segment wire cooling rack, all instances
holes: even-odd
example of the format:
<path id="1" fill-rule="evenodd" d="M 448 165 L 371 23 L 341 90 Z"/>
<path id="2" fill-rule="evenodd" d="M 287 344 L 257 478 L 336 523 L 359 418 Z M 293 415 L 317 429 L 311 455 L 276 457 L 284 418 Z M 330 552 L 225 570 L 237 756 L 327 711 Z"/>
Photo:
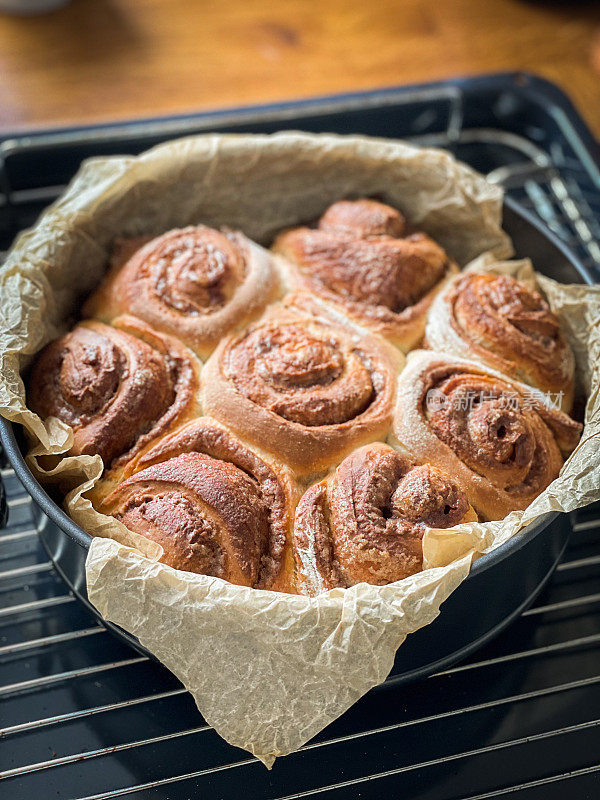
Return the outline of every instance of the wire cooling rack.
<path id="1" fill-rule="evenodd" d="M 57 576 L 37 537 L 30 499 L 7 464 L 2 470 L 9 510 L 9 524 L 0 534 L 0 796 L 18 800 L 62 798 L 66 800 L 236 798 L 242 793 L 249 800 L 416 798 L 420 800 L 479 800 L 508 797 L 524 800 L 595 800 L 600 794 L 600 504 L 577 513 L 571 542 L 553 578 L 535 604 L 493 642 L 457 666 L 419 682 L 369 694 L 300 751 L 277 762 L 271 772 L 242 751 L 228 746 L 200 717 L 191 698 L 167 670 L 129 649 L 94 621 Z M 532 209 L 600 278 L 600 177 L 580 123 L 567 101 L 545 84 L 518 75 L 405 90 L 396 90 L 267 109 L 14 137 L 0 144 L 0 244 L 4 247 L 57 195 L 84 156 L 115 152 L 135 152 L 168 137 L 206 129 L 267 130 L 288 127 L 409 137 L 448 148 L 507 188 L 508 193 Z"/>

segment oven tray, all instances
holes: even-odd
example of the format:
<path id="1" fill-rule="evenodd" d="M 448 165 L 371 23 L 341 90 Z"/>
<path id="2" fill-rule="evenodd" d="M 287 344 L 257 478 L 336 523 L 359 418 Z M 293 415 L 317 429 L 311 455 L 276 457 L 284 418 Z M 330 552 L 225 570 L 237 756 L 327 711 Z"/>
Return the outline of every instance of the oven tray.
<path id="1" fill-rule="evenodd" d="M 8 496 L 10 524 L 0 535 L 0 771 L 0 797 L 41 798 L 234 798 L 242 791 L 252 798 L 367 798 L 416 796 L 430 800 L 515 796 L 524 800 L 597 798 L 600 788 L 600 507 L 579 513 L 571 542 L 555 575 L 540 597 L 507 631 L 467 660 L 426 680 L 369 694 L 301 751 L 277 763 L 271 773 L 246 754 L 225 744 L 200 718 L 191 699 L 167 670 L 129 649 L 105 631 L 69 593 L 41 548 L 31 501 L 9 467 L 1 470 Z M 600 276 L 600 180 L 597 147 L 565 97 L 552 85 L 526 75 L 508 75 L 231 112 L 11 137 L 0 145 L 0 247 L 6 248 L 18 230 L 29 224 L 66 183 L 84 156 L 142 150 L 163 139 L 198 130 L 270 130 L 296 128 L 402 137 L 446 147 L 508 187 L 509 196 L 528 206 L 568 245 L 596 278 Z"/>

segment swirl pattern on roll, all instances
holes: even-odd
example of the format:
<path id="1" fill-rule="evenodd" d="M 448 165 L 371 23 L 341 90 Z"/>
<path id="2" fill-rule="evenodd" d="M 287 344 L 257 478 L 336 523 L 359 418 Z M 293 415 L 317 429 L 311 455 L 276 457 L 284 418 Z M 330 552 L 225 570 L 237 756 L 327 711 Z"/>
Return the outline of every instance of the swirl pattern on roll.
<path id="1" fill-rule="evenodd" d="M 441 354 L 416 350 L 399 379 L 398 398 L 393 430 L 399 442 L 419 460 L 429 461 L 459 480 L 477 513 L 487 519 L 501 519 L 512 510 L 525 509 L 558 475 L 564 459 L 577 445 L 582 427 L 562 412 L 548 405 L 546 397 L 538 391 L 479 365 L 461 359 L 451 360 Z"/>
<path id="2" fill-rule="evenodd" d="M 313 595 L 337 587 L 348 587 L 360 582 L 382 585 L 402 579 L 421 570 L 423 561 L 422 538 L 427 527 L 448 528 L 459 523 L 477 519 L 463 490 L 447 475 L 429 464 L 417 465 L 411 458 L 385 444 L 375 443 L 358 449 L 345 459 L 330 478 L 314 485 L 304 494 L 297 508 L 294 530 L 294 543 L 299 591 Z"/>
<path id="3" fill-rule="evenodd" d="M 401 355 L 384 341 L 352 328 L 281 305 L 265 318 L 242 333 L 223 342 L 206 364 L 202 385 L 202 395 L 205 412 L 238 430 L 245 438 L 277 456 L 301 474 L 326 468 L 355 446 L 384 437 L 391 423 L 397 371 L 401 365 Z"/>
<path id="4" fill-rule="evenodd" d="M 513 277 L 488 273 L 468 273 L 454 279 L 446 290 L 437 298 L 431 310 L 426 329 L 426 342 L 434 350 L 480 361 L 501 372 L 558 397 L 562 410 L 569 412 L 572 406 L 574 381 L 574 356 L 560 328 L 559 322 L 541 295 Z"/>
<path id="5" fill-rule="evenodd" d="M 154 439 L 195 411 L 199 380 L 199 364 L 191 352 L 170 337 L 157 334 L 135 319 L 124 317 L 115 320 L 115 327 L 92 321 L 81 322 L 69 333 L 52 342 L 42 350 L 33 366 L 29 380 L 28 401 L 30 408 L 43 418 L 55 416 L 73 428 L 74 440 L 70 455 L 101 455 L 106 466 L 120 466 L 138 453 Z"/>
<path id="6" fill-rule="evenodd" d="M 258 315 L 279 292 L 279 278 L 272 258 L 268 252 L 237 232 L 222 232 L 203 225 L 172 230 L 138 247 L 145 240 L 137 238 L 131 248 L 124 240 L 118 241 L 108 276 L 84 307 L 84 315 L 98 317 L 108 322 L 121 313 L 131 314 L 145 321 L 157 330 L 176 336 L 185 344 L 204 358 L 208 355 L 222 336 Z"/>
<path id="7" fill-rule="evenodd" d="M 197 418 L 165 437 L 137 460 L 136 469 L 142 469 L 121 483 L 100 505 L 100 510 L 116 517 L 128 528 L 160 544 L 165 552 L 161 561 L 175 568 L 222 578 L 238 585 L 290 591 L 293 574 L 289 543 L 291 530 L 294 491 L 291 478 L 284 468 L 274 466 L 248 447 L 223 426 L 208 418 Z"/>
<path id="8" fill-rule="evenodd" d="M 311 292 L 338 308 L 349 317 L 382 335 L 404 350 L 414 346 L 423 335 L 426 312 L 445 279 L 457 269 L 440 246 L 422 232 L 410 232 L 403 216 L 395 209 L 377 201 L 364 199 L 356 201 L 339 201 L 328 208 L 320 219 L 316 228 L 300 227 L 281 234 L 274 243 L 274 251 L 282 257 L 283 268 L 295 288 Z"/>

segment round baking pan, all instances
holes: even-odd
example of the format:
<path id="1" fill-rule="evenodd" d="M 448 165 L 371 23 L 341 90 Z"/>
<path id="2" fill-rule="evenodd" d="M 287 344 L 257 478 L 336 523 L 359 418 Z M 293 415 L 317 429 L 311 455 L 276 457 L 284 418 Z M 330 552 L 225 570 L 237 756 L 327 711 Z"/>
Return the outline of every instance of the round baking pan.
<path id="1" fill-rule="evenodd" d="M 468 577 L 443 605 L 441 612 L 434 622 L 410 636 L 398 651 L 393 669 L 384 685 L 397 684 L 424 677 L 459 661 L 499 633 L 532 602 L 552 573 L 566 546 L 571 530 L 570 519 L 566 514 L 552 513 L 538 520 L 491 553 L 484 555 L 475 562 Z M 25 441 L 21 431 L 0 417 L 0 438 L 7 458 L 34 501 L 34 519 L 42 542 L 57 570 L 73 592 L 106 627 L 141 653 L 152 657 L 135 637 L 103 618 L 87 599 L 85 576 L 85 561 L 91 537 L 68 516 L 45 490 L 35 478 L 24 461 Z M 531 256 L 537 270 L 561 282 L 592 283 L 590 275 L 573 253 L 527 211 L 510 199 L 505 199 L 503 226 L 513 240 L 517 257 Z"/>

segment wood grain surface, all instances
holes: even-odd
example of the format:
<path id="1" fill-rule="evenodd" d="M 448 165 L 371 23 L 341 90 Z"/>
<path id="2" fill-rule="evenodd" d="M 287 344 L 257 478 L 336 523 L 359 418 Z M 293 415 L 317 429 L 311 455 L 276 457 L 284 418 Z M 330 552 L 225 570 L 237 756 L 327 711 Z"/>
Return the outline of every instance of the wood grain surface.
<path id="1" fill-rule="evenodd" d="M 257 0 L 72 0 L 65 8 L 44 16 L 21 18 L 0 14 L 0 130 L 12 131 L 31 127 L 116 120 L 296 98 L 504 70 L 527 70 L 551 79 L 568 92 L 594 132 L 600 136 L 600 3 L 550 2 L 527 0 Z"/>

